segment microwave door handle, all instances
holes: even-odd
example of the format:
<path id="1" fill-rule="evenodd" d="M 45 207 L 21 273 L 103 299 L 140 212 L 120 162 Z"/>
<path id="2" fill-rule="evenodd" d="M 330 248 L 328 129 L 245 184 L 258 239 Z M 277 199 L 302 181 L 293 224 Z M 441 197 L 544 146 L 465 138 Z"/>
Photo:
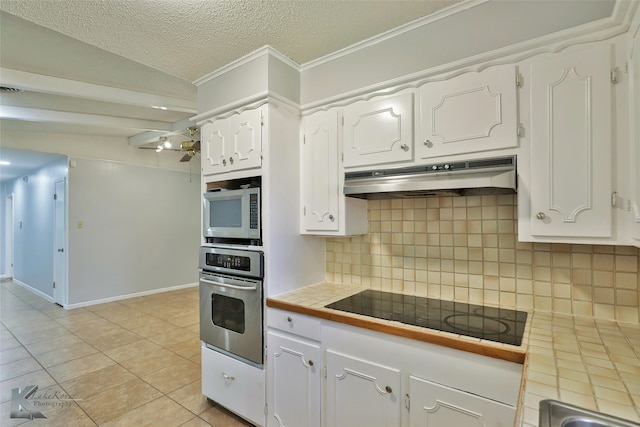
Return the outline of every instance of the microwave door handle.
<path id="1" fill-rule="evenodd" d="M 257 290 L 257 285 L 246 287 L 248 286 L 241 286 L 226 284 L 201 278 L 200 281 L 204 283 L 209 284 L 216 286 L 225 287 L 238 290 L 251 291 L 253 291 Z"/>

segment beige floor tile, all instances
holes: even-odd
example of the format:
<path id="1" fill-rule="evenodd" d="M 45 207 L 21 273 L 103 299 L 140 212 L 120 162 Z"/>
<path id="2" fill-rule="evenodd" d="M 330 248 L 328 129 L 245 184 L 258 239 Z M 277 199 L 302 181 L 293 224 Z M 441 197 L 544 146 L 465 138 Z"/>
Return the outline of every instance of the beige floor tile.
<path id="1" fill-rule="evenodd" d="M 82 342 L 67 347 L 39 354 L 34 356 L 45 368 L 83 357 L 89 355 L 99 352 L 96 348 L 86 343 Z"/>
<path id="2" fill-rule="evenodd" d="M 143 323 L 145 324 L 136 325 L 135 322 L 122 325 L 129 329 L 133 332 L 146 338 L 157 336 L 174 332 L 179 331 L 181 329 L 177 326 L 164 320 L 159 319 L 147 316 L 152 319 Z"/>
<path id="3" fill-rule="evenodd" d="M 0 351 L 0 365 L 4 365 L 4 364 L 31 357 L 31 356 L 26 350 L 23 346 L 20 346 Z"/>
<path id="4" fill-rule="evenodd" d="M 121 365 L 136 375 L 143 377 L 164 369 L 169 366 L 172 366 L 180 363 L 184 361 L 184 358 L 170 351 L 160 347 L 160 349 L 149 355 L 143 355 L 128 359 L 120 362 Z"/>
<path id="5" fill-rule="evenodd" d="M 34 343 L 26 345 L 26 349 L 32 354 L 36 356 L 40 354 L 56 350 L 64 349 L 72 346 L 85 343 L 85 341 L 78 337 L 74 335 L 65 335 L 65 336 L 44 340 Z"/>
<path id="6" fill-rule="evenodd" d="M 139 340 L 117 347 L 104 351 L 106 355 L 118 362 L 122 362 L 126 360 L 138 357 L 150 357 L 156 352 L 163 349 L 162 347 L 145 339 L 141 338 Z"/>
<path id="7" fill-rule="evenodd" d="M 189 360 L 184 359 L 181 362 L 167 367 L 161 370 L 145 376 L 144 375 L 143 379 L 164 393 L 169 393 L 195 381 L 199 379 L 201 375 L 201 370 L 199 365 Z"/>
<path id="8" fill-rule="evenodd" d="M 192 338 L 191 340 L 172 345 L 167 346 L 166 348 L 171 351 L 186 358 L 191 359 L 196 356 L 200 357 L 202 344 L 198 336 L 197 338 Z"/>
<path id="9" fill-rule="evenodd" d="M 199 339 L 199 335 L 189 331 L 183 328 L 178 328 L 178 329 L 169 333 L 162 334 L 157 336 L 149 337 L 150 341 L 154 342 L 164 347 L 169 347 L 190 341 L 194 339 Z"/>
<path id="10" fill-rule="evenodd" d="M 194 382 L 176 390 L 168 395 L 171 398 L 195 414 L 198 415 L 212 408 L 212 404 L 208 400 L 202 393 L 201 385 L 201 381 L 198 380 Z"/>
<path id="11" fill-rule="evenodd" d="M 179 427 L 212 427 L 210 426 L 212 425 L 200 418 L 193 418 L 193 419 L 189 421 L 181 426 Z"/>
<path id="12" fill-rule="evenodd" d="M 50 340 L 54 338 L 71 335 L 68 329 L 58 324 L 52 320 L 32 324 L 19 328 L 10 328 L 11 331 L 16 338 L 24 345 L 39 342 L 45 340 Z"/>
<path id="13" fill-rule="evenodd" d="M 5 402 L 11 400 L 12 389 L 17 388 L 22 388 L 31 385 L 36 385 L 40 388 L 47 388 L 56 384 L 56 381 L 43 369 L 42 369 L 1 382 L 0 383 L 0 402 Z"/>
<path id="14" fill-rule="evenodd" d="M 0 331 L 0 350 L 5 350 L 23 346 L 13 335 L 12 335 L 10 331 L 5 329 L 5 330 Z"/>
<path id="15" fill-rule="evenodd" d="M 201 418 L 210 424 L 216 427 L 243 427 L 252 426 L 254 425 L 227 410 L 217 405 L 200 415 Z"/>
<path id="16" fill-rule="evenodd" d="M 81 399 L 87 399 L 99 393 L 101 393 L 109 389 L 134 380 L 137 377 L 122 367 L 114 364 L 98 370 L 86 374 L 74 379 L 61 383 L 61 385 L 68 394 Z"/>
<path id="17" fill-rule="evenodd" d="M 54 366 L 47 369 L 51 376 L 59 383 L 61 383 L 104 368 L 116 364 L 113 360 L 101 353 L 95 353 L 97 354 L 87 356 Z"/>
<path id="18" fill-rule="evenodd" d="M 155 427 L 159 426 L 168 427 L 179 426 L 194 418 L 195 415 L 167 397 L 164 396 L 128 412 L 102 425 L 104 427 L 127 427 L 134 426 L 138 427 L 151 426 Z"/>
<path id="19" fill-rule="evenodd" d="M 114 387 L 78 403 L 90 416 L 94 420 L 100 425 L 116 418 L 132 410 L 161 397 L 162 393 L 137 377 L 131 381 Z"/>
<path id="20" fill-rule="evenodd" d="M 42 367 L 33 357 L 29 357 L 24 359 L 18 360 L 4 364 L 0 366 L 0 382 L 10 379 L 22 376 L 23 375 L 40 370 Z"/>
<path id="21" fill-rule="evenodd" d="M 85 337 L 86 341 L 100 350 L 104 351 L 137 341 L 142 337 L 121 327 L 117 327 L 112 330 L 93 337 Z"/>

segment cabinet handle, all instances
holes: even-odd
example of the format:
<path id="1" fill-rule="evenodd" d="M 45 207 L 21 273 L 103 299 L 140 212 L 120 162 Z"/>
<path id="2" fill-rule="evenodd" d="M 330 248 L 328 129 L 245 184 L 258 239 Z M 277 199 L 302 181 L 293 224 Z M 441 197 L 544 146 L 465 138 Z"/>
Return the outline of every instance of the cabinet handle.
<path id="1" fill-rule="evenodd" d="M 235 377 L 233 376 L 231 376 L 225 373 L 223 373 L 222 376 L 225 380 L 234 381 L 235 379 Z"/>
<path id="2" fill-rule="evenodd" d="M 229 159 L 230 164 L 232 165 L 234 162 L 233 158 L 231 156 Z"/>
<path id="3" fill-rule="evenodd" d="M 309 360 L 308 363 L 308 364 L 310 367 L 314 366 L 314 364 L 313 360 Z"/>
<path id="4" fill-rule="evenodd" d="M 287 318 L 287 322 L 291 323 L 293 320 L 291 316 L 288 316 Z"/>
<path id="5" fill-rule="evenodd" d="M 406 144 L 402 144 L 401 147 L 402 150 L 407 151 L 409 150 L 409 146 Z"/>
<path id="6" fill-rule="evenodd" d="M 332 223 L 333 221 L 334 223 L 335 219 L 333 215 L 329 215 L 328 219 L 329 218 Z"/>
<path id="7" fill-rule="evenodd" d="M 546 215 L 542 212 L 538 212 L 536 216 L 537 219 L 541 220 L 545 219 Z"/>
<path id="8" fill-rule="evenodd" d="M 223 166 L 226 166 L 227 164 L 227 163 L 226 159 L 223 159 L 222 162 Z"/>
<path id="9" fill-rule="evenodd" d="M 386 393 L 387 393 L 391 394 L 393 390 L 392 389 L 391 387 L 387 385 L 385 388 Z"/>
<path id="10" fill-rule="evenodd" d="M 428 147 L 429 148 L 431 148 L 433 145 L 433 143 L 429 140 L 428 139 L 424 141 L 424 145 Z"/>

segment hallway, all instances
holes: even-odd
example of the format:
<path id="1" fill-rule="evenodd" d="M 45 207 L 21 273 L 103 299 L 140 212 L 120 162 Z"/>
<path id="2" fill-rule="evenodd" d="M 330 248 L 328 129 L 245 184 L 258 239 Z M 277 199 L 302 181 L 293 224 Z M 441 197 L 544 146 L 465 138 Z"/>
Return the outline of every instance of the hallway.
<path id="1" fill-rule="evenodd" d="M 251 425 L 209 401 L 201 394 L 198 287 L 189 288 L 66 311 L 10 281 L 0 282 L 0 426 L 129 426 L 240 427 Z M 35 384 L 38 390 L 28 399 L 47 419 L 10 418 L 12 389 L 23 388 Z"/>

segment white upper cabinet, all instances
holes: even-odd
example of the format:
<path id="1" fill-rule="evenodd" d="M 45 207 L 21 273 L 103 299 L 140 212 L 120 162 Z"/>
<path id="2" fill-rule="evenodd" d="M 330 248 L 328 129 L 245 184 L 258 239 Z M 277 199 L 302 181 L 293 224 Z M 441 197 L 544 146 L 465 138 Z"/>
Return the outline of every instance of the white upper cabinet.
<path id="1" fill-rule="evenodd" d="M 479 73 L 471 72 L 443 81 L 427 83 L 420 88 L 419 135 L 416 139 L 416 148 L 420 157 L 425 159 L 443 156 L 461 154 L 514 147 L 518 146 L 518 134 L 516 67 L 512 65 L 492 67 Z"/>
<path id="2" fill-rule="evenodd" d="M 228 118 L 220 119 L 207 123 L 201 127 L 201 146 L 202 168 L 203 176 L 222 173 L 245 169 L 260 168 L 262 163 L 262 141 L 264 117 L 267 111 L 267 106 L 265 105 L 259 108 L 244 111 L 239 114 L 235 114 Z"/>
<path id="3" fill-rule="evenodd" d="M 631 88 L 630 107 L 631 133 L 630 137 L 631 149 L 630 164 L 631 174 L 631 198 L 629 210 L 630 214 L 631 233 L 632 242 L 635 246 L 640 247 L 640 23 L 635 29 L 636 33 L 632 40 L 632 46 L 630 63 Z"/>
<path id="4" fill-rule="evenodd" d="M 345 197 L 343 193 L 344 172 L 339 163 L 338 132 L 338 116 L 336 110 L 330 110 L 316 113 L 303 119 L 302 124 L 301 171 L 301 197 L 302 207 L 301 233 L 306 234 L 331 235 L 342 235 L 365 234 L 368 228 L 367 211 L 367 201 Z"/>
<path id="5" fill-rule="evenodd" d="M 343 164 L 345 168 L 413 161 L 413 111 L 414 95 L 410 91 L 399 94 L 381 97 L 376 97 L 369 101 L 358 101 L 344 108 L 343 126 L 344 144 L 343 149 L 344 157 Z"/>
<path id="6" fill-rule="evenodd" d="M 613 175 L 612 152 L 614 144 L 612 129 L 612 45 L 600 44 L 572 52 L 549 56 L 532 61 L 530 69 L 531 77 L 530 174 L 531 201 L 530 214 L 530 231 L 533 236 L 612 238 L 612 185 Z"/>

